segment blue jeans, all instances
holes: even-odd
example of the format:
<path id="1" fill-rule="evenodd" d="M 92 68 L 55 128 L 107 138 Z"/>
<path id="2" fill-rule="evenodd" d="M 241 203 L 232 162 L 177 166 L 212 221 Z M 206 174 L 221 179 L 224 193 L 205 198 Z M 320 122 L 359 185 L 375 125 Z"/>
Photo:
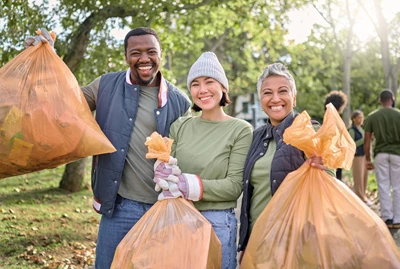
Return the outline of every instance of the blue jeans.
<path id="1" fill-rule="evenodd" d="M 119 243 L 142 216 L 151 208 L 152 204 L 147 204 L 123 198 L 118 195 L 113 216 L 109 218 L 102 216 L 98 233 L 98 237 L 96 249 L 95 269 L 110 269 L 116 249 Z"/>
<path id="2" fill-rule="evenodd" d="M 210 210 L 200 211 L 203 216 L 211 223 L 213 228 L 221 243 L 222 247 L 222 264 L 221 269 L 235 269 L 237 264 L 236 255 L 237 255 L 236 250 L 237 224 L 237 220 L 233 209 L 229 209 L 225 210 Z"/>

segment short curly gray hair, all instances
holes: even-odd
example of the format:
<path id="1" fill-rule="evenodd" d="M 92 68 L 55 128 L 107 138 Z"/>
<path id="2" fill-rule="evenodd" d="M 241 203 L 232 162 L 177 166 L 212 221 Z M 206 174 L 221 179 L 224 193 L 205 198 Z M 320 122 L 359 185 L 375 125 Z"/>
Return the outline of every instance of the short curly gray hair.
<path id="1" fill-rule="evenodd" d="M 289 82 L 293 96 L 296 96 L 297 92 L 294 78 L 293 77 L 290 73 L 285 65 L 281 63 L 274 63 L 267 66 L 266 66 L 263 72 L 260 76 L 257 83 L 257 91 L 259 99 L 260 101 L 261 99 L 261 95 L 260 90 L 261 92 L 261 86 L 264 80 L 272 76 L 281 76 L 286 78 Z"/>

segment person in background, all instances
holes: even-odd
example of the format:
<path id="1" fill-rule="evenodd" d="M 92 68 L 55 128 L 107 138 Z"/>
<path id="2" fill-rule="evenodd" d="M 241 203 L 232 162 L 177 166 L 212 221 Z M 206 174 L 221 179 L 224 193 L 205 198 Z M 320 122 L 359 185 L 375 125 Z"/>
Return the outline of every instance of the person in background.
<path id="1" fill-rule="evenodd" d="M 234 210 L 237 205 L 237 201 L 242 192 L 244 163 L 252 140 L 252 126 L 246 121 L 227 115 L 222 108 L 231 103 L 228 95 L 229 85 L 225 72 L 216 55 L 211 52 L 204 52 L 192 66 L 188 74 L 187 83 L 193 102 L 192 110 L 200 112 L 200 116 L 181 117 L 171 125 L 170 138 L 174 139 L 171 155 L 177 159 L 182 173 L 178 176 L 179 183 L 170 183 L 169 190 L 162 191 L 158 199 L 181 196 L 187 199 L 194 201 L 194 205 L 211 224 L 222 245 L 222 269 L 235 269 L 237 265 L 236 254 L 237 221 Z M 174 194 L 173 190 L 178 190 Z"/>
<path id="2" fill-rule="evenodd" d="M 335 90 L 330 92 L 329 92 L 325 99 L 324 106 L 324 110 L 326 110 L 326 105 L 330 103 L 334 106 L 340 115 L 342 114 L 346 106 L 348 101 L 347 96 L 344 92 Z M 342 180 L 342 168 L 338 168 L 337 170 L 336 168 L 336 178 L 340 180 Z M 348 123 L 345 123 L 345 126 L 348 126 Z"/>
<path id="3" fill-rule="evenodd" d="M 253 135 L 253 141 L 246 160 L 244 171 L 244 186 L 240 220 L 240 226 L 238 251 L 244 251 L 247 245 L 253 225 L 283 181 L 287 174 L 297 169 L 305 162 L 309 162 L 311 166 L 321 169 L 325 169 L 322 158 L 314 155 L 306 160 L 305 154 L 297 148 L 287 144 L 283 140 L 283 134 L 286 129 L 291 126 L 296 116 L 294 109 L 296 105 L 296 97 L 297 93 L 294 79 L 286 67 L 280 63 L 274 63 L 266 67 L 259 78 L 257 85 L 257 90 L 260 102 L 260 106 L 269 118 L 266 124 L 256 129 Z M 316 130 L 320 127 L 319 123 L 313 121 L 313 125 Z M 334 177 L 334 171 L 328 172 Z"/>
<path id="4" fill-rule="evenodd" d="M 348 131 L 350 135 L 356 143 L 356 150 L 354 160 L 353 158 L 352 171 L 354 185 L 353 189 L 355 193 L 366 205 L 370 206 L 372 205 L 371 201 L 367 198 L 366 194 L 368 178 L 368 172 L 366 164 L 364 149 L 364 130 L 362 126 L 364 119 L 363 111 L 356 110 L 352 113 L 351 118 L 352 124 Z"/>
<path id="5" fill-rule="evenodd" d="M 366 119 L 364 127 L 365 131 L 365 136 L 364 149 L 366 160 L 367 168 L 375 170 L 379 196 L 381 217 L 389 228 L 400 229 L 400 110 L 393 107 L 395 100 L 393 93 L 389 90 L 383 90 L 380 94 L 380 98 L 381 108 L 370 113 Z M 373 150 L 374 160 L 374 164 L 372 163 L 370 151 L 371 145 L 371 138 L 373 134 L 375 141 L 375 145 Z"/>
<path id="6" fill-rule="evenodd" d="M 124 40 L 124 54 L 128 69 L 123 71 L 105 74 L 96 79 L 88 85 L 81 88 L 91 110 L 96 112 L 96 120 L 104 133 L 116 148 L 118 152 L 93 156 L 92 177 L 92 186 L 94 198 L 93 207 L 98 213 L 102 214 L 98 234 L 95 265 L 95 269 L 109 269 L 117 246 L 127 233 L 135 224 L 157 200 L 158 194 L 155 190 L 154 173 L 154 167 L 155 159 L 146 159 L 147 148 L 144 144 L 146 138 L 156 131 L 163 136 L 168 136 L 171 124 L 190 110 L 190 101 L 186 95 L 163 77 L 160 71 L 162 57 L 161 42 L 156 32 L 150 28 L 140 27 L 132 30 L 127 33 Z M 46 29 L 42 29 L 42 36 L 28 37 L 25 41 L 25 46 L 34 45 L 38 42 L 48 42 L 53 45 L 51 38 Z"/>

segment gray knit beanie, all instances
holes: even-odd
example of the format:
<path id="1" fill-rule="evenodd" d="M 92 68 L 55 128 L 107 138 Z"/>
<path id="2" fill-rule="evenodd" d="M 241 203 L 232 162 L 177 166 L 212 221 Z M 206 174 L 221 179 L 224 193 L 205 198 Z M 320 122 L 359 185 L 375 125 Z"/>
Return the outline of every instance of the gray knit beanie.
<path id="1" fill-rule="evenodd" d="M 225 72 L 216 55 L 212 52 L 204 52 L 191 67 L 187 79 L 187 86 L 190 92 L 190 85 L 193 80 L 199 77 L 203 76 L 210 77 L 216 80 L 221 83 L 226 90 L 229 91 L 229 86 L 227 78 Z"/>

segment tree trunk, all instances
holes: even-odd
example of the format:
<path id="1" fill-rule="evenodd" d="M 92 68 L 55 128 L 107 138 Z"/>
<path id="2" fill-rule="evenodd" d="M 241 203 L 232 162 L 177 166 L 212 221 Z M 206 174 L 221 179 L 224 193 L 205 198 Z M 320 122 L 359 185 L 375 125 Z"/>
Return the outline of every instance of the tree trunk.
<path id="1" fill-rule="evenodd" d="M 380 39 L 381 43 L 382 64 L 385 78 L 385 82 L 386 88 L 392 90 L 393 93 L 396 99 L 397 95 L 398 87 L 398 77 L 397 66 L 391 62 L 390 56 L 389 37 L 389 26 L 382 11 L 381 3 L 376 0 L 374 2 L 376 10 L 377 18 L 377 24 L 376 29 L 378 29 L 378 35 Z"/>
<path id="2" fill-rule="evenodd" d="M 398 72 L 397 66 L 393 66 L 391 74 L 392 76 L 392 80 L 391 89 L 393 93 L 395 98 L 397 99 L 398 90 L 399 84 L 399 80 L 398 78 L 399 74 L 399 70 Z"/>
<path id="3" fill-rule="evenodd" d="M 343 71 L 343 91 L 347 96 L 347 103 L 344 109 L 342 116 L 344 122 L 346 127 L 349 127 L 350 123 L 351 107 L 351 70 L 353 54 L 352 38 L 353 36 L 353 28 L 354 24 L 349 12 L 347 13 L 350 23 L 349 32 L 347 35 L 346 41 L 346 45 L 343 57 L 344 58 Z"/>
<path id="4" fill-rule="evenodd" d="M 373 20 L 371 15 L 369 11 L 363 4 L 363 0 L 358 0 L 371 22 L 372 22 L 381 42 L 381 46 L 382 63 L 386 88 L 392 90 L 392 91 L 396 99 L 398 90 L 398 80 L 399 70 L 397 65 L 400 63 L 391 61 L 391 55 L 389 45 L 389 25 L 383 13 L 381 4 L 381 0 L 374 0 L 374 6 L 375 8 L 377 21 Z"/>
<path id="5" fill-rule="evenodd" d="M 349 54 L 345 56 L 344 67 L 344 76 L 343 91 L 347 96 L 347 100 L 348 100 L 343 112 L 342 117 L 346 127 L 349 127 L 350 121 L 351 107 L 350 109 L 351 97 L 350 99 L 351 94 L 350 90 L 351 80 L 351 70 L 352 52 L 350 48 L 346 51 L 351 54 L 349 56 Z"/>
<path id="6" fill-rule="evenodd" d="M 236 112 L 236 105 L 238 97 L 237 95 L 234 95 L 229 97 L 232 103 L 228 105 L 228 109 L 227 114 L 231 116 L 235 117 L 237 113 Z"/>
<path id="7" fill-rule="evenodd" d="M 59 187 L 62 189 L 72 192 L 77 192 L 81 190 L 83 184 L 86 171 L 86 165 L 88 158 L 84 158 L 75 162 L 67 164 L 64 171 Z"/>

